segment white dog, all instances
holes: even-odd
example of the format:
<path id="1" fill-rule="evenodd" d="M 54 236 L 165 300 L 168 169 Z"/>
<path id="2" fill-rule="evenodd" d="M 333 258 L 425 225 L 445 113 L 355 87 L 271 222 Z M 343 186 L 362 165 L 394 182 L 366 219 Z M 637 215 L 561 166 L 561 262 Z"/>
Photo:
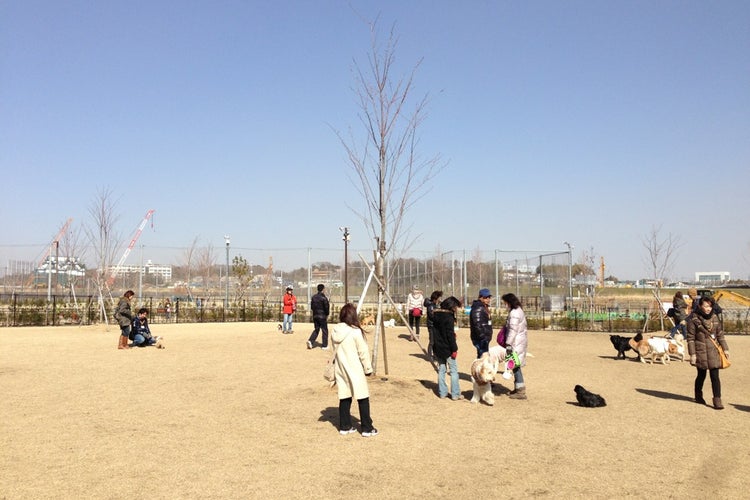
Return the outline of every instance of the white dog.
<path id="1" fill-rule="evenodd" d="M 644 341 L 648 344 L 648 349 L 645 355 L 644 354 L 639 346 L 639 352 L 641 356 L 641 362 L 646 363 L 646 356 L 650 355 L 650 362 L 652 365 L 657 358 L 661 360 L 662 364 L 667 364 L 670 360 L 669 354 L 670 346 L 670 341 L 663 337 L 652 337 Z M 638 344 L 643 344 L 643 340 Z"/>
<path id="2" fill-rule="evenodd" d="M 395 327 L 396 326 L 396 322 L 395 319 L 392 318 L 384 322 L 384 327 L 391 328 Z"/>
<path id="3" fill-rule="evenodd" d="M 668 350 L 669 356 L 674 356 L 678 357 L 681 361 L 685 361 L 686 353 L 684 343 L 682 340 L 682 335 L 678 334 L 672 339 L 667 339 L 669 343 Z"/>
<path id="4" fill-rule="evenodd" d="M 494 395 L 491 388 L 491 382 L 494 381 L 500 362 L 505 356 L 505 349 L 499 346 L 493 348 L 496 352 L 485 353 L 478 359 L 473 362 L 471 366 L 471 374 L 473 385 L 473 394 L 471 400 L 472 404 L 482 401 L 491 406 L 494 405 Z"/>

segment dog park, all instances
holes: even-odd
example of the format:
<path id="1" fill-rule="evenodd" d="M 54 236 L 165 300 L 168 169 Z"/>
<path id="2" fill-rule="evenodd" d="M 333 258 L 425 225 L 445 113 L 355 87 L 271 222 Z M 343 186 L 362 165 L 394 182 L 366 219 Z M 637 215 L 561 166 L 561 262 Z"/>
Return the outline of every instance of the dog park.
<path id="1" fill-rule="evenodd" d="M 375 375 L 370 380 L 372 416 L 380 434 L 373 438 L 338 434 L 337 397 L 321 376 L 330 352 L 304 346 L 311 324 L 298 322 L 292 335 L 280 335 L 274 323 L 194 323 L 154 325 L 154 334 L 165 336 L 166 349 L 116 349 L 118 328 L 104 325 L 18 328 L 0 328 L 0 385 L 3 421 L 0 437 L 0 498 L 361 498 L 546 497 L 550 498 L 699 497 L 744 498 L 749 487 L 750 393 L 746 385 L 750 375 L 750 336 L 728 335 L 732 366 L 721 373 L 725 410 L 718 411 L 691 401 L 695 369 L 685 362 L 642 364 L 631 350 L 620 360 L 607 334 L 530 330 L 526 376 L 529 399 L 521 402 L 506 397 L 512 385 L 498 376 L 493 390 L 496 404 L 471 403 L 470 367 L 475 356 L 467 327 L 458 331 L 458 364 L 464 401 L 439 400 L 435 372 L 405 327 L 386 328 Z M 605 408 L 583 408 L 576 400 L 576 384 L 606 398 Z M 373 326 L 367 340 L 372 352 Z M 356 404 L 352 414 L 358 428 Z"/>

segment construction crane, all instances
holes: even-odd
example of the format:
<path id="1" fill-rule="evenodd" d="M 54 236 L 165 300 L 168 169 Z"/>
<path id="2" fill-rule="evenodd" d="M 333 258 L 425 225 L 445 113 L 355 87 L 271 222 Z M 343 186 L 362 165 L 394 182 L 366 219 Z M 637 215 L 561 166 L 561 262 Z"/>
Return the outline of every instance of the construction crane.
<path id="1" fill-rule="evenodd" d="M 41 268 L 44 263 L 51 257 L 52 247 L 54 245 L 59 245 L 60 241 L 68 229 L 74 218 L 69 218 L 62 227 L 59 231 L 57 235 L 53 238 L 49 247 L 47 247 L 43 256 L 38 263 L 35 269 L 32 270 L 32 274 L 29 278 L 27 286 L 32 283 L 37 270 Z M 49 268 L 48 273 L 53 272 Z M 51 261 L 50 264 L 51 267 Z"/>
<path id="2" fill-rule="evenodd" d="M 149 209 L 137 229 L 131 240 L 129 245 L 116 265 L 113 269 L 109 277 L 106 282 L 107 287 L 111 287 L 126 259 L 134 247 L 144 228 L 154 212 L 154 209 Z"/>

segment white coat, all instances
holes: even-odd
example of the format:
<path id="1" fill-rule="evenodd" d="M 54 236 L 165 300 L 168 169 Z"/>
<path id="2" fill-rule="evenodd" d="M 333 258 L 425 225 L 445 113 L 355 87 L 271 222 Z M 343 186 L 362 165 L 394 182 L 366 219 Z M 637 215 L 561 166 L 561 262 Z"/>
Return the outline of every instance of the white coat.
<path id="1" fill-rule="evenodd" d="M 367 344 L 360 329 L 351 327 L 345 323 L 338 323 L 332 328 L 331 340 L 336 351 L 335 376 L 339 399 L 345 399 L 351 397 L 358 400 L 370 397 L 366 375 L 373 372 Z"/>
<path id="2" fill-rule="evenodd" d="M 525 361 L 528 342 L 527 327 L 527 323 L 525 314 L 520 306 L 509 311 L 508 317 L 506 323 L 506 345 L 512 346 L 513 351 L 518 355 L 521 366 L 525 366 Z"/>

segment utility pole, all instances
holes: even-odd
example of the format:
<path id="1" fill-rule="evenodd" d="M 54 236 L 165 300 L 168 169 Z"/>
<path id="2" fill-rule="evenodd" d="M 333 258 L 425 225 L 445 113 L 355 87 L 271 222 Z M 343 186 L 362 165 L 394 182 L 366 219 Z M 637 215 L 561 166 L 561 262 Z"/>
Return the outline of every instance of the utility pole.
<path id="1" fill-rule="evenodd" d="M 343 232 L 344 250 L 344 303 L 348 303 L 348 245 L 350 233 L 348 227 L 339 227 L 339 230 Z"/>
<path id="2" fill-rule="evenodd" d="M 567 246 L 568 250 L 568 272 L 569 294 L 569 300 L 573 301 L 572 300 L 572 249 L 575 247 L 568 242 L 566 240 L 563 244 Z"/>
<path id="3" fill-rule="evenodd" d="M 226 254 L 226 266 L 225 281 L 226 279 L 225 286 L 225 300 L 224 305 L 225 311 L 229 306 L 229 260 L 230 240 L 230 236 L 225 234 Z"/>

